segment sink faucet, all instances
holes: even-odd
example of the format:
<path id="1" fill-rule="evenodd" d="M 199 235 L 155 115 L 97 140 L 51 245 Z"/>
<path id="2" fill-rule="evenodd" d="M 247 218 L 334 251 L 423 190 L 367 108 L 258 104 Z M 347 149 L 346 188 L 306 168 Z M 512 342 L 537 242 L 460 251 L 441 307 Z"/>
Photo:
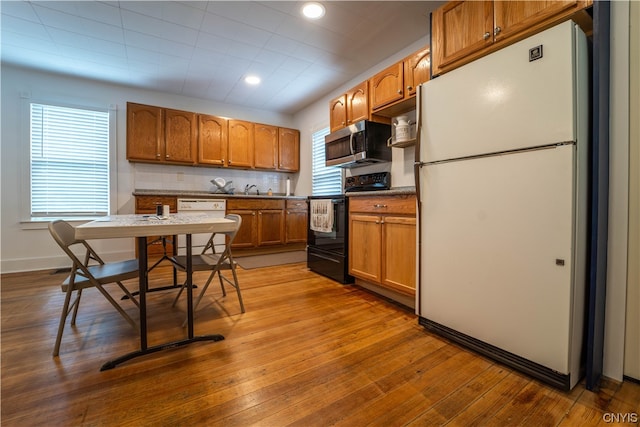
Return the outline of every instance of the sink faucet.
<path id="1" fill-rule="evenodd" d="M 255 187 L 257 189 L 257 187 L 258 186 L 254 185 L 249 186 L 248 183 L 245 187 L 244 192 L 245 195 L 248 195 L 250 189 Z M 259 195 L 259 191 L 260 190 L 256 190 L 258 195 Z"/>

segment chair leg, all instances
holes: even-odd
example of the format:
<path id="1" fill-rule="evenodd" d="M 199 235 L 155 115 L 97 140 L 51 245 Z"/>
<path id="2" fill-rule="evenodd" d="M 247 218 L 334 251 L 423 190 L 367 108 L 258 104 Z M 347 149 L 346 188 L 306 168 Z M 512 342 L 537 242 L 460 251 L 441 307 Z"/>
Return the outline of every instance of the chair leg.
<path id="1" fill-rule="evenodd" d="M 127 321 L 133 328 L 137 330 L 137 326 L 135 322 L 122 308 L 111 296 L 100 284 L 94 283 L 95 287 L 103 294 L 112 305 Z"/>
<path id="2" fill-rule="evenodd" d="M 73 314 L 70 325 L 75 325 L 81 297 L 82 293 L 82 289 L 78 289 L 76 297 L 75 299 L 71 306 L 67 310 L 67 316 L 69 312 L 73 307 Z"/>
<path id="3" fill-rule="evenodd" d="M 236 289 L 242 313 L 245 313 L 245 310 L 238 280 L 235 266 L 232 261 L 231 268 L 233 277 L 235 285 L 234 286 Z"/>
<path id="4" fill-rule="evenodd" d="M 131 300 L 139 309 L 139 303 L 137 300 L 129 290 L 120 282 L 116 282 L 128 299 Z"/>
<path id="5" fill-rule="evenodd" d="M 175 306 L 180 296 L 186 285 L 186 281 L 185 281 L 180 288 L 172 304 L 172 307 L 176 307 Z"/>
<path id="6" fill-rule="evenodd" d="M 224 286 L 224 282 L 221 274 L 218 274 L 220 285 L 222 291 L 222 295 L 225 296 L 226 296 L 226 290 Z"/>
<path id="7" fill-rule="evenodd" d="M 73 291 L 70 286 L 65 296 L 65 300 L 60 318 L 56 340 L 54 345 L 53 356 L 56 357 L 59 355 L 59 351 L 64 328 L 66 321 L 68 315 L 70 302 Z M 76 306 L 76 312 L 77 310 L 77 306 L 79 301 L 77 299 L 74 303 Z M 74 318 L 75 320 L 75 313 Z"/>
<path id="8" fill-rule="evenodd" d="M 207 281 L 203 287 L 194 304 L 193 307 L 194 315 L 196 309 L 203 297 L 216 272 L 218 272 L 218 270 L 214 270 L 210 275 Z M 185 327 L 187 323 L 188 319 L 186 317 L 181 327 Z"/>

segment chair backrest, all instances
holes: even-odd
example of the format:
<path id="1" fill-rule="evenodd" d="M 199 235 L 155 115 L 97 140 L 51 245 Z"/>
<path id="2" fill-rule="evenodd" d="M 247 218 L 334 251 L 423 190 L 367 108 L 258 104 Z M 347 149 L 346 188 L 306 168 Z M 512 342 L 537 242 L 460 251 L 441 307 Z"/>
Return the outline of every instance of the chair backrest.
<path id="1" fill-rule="evenodd" d="M 213 233 L 210 237 L 207 243 L 200 254 L 206 254 L 208 250 L 211 250 L 211 253 L 216 254 L 215 244 L 214 237 L 218 234 L 222 234 L 226 236 L 227 241 L 224 247 L 228 248 L 234 240 L 237 233 L 241 226 L 242 222 L 242 217 L 237 214 L 226 214 L 225 219 L 233 220 L 236 224 L 235 228 L 231 231 L 225 232 L 221 232 Z"/>
<path id="2" fill-rule="evenodd" d="M 242 224 L 242 218 L 240 215 L 236 214 L 227 214 L 224 219 L 234 220 L 232 221 L 236 222 L 236 226 L 234 230 L 230 232 L 224 233 L 228 236 L 229 240 L 228 246 L 229 245 L 230 246 L 238 232 Z"/>
<path id="3" fill-rule="evenodd" d="M 53 238 L 74 263 L 74 270 L 77 268 L 85 269 L 80 266 L 87 266 L 92 259 L 101 264 L 105 264 L 91 247 L 83 240 L 79 240 L 75 238 L 75 229 L 67 222 L 63 220 L 56 220 L 49 223 L 48 228 Z M 75 245 L 82 245 L 85 251 L 84 257 L 84 261 L 81 261 L 71 249 Z"/>

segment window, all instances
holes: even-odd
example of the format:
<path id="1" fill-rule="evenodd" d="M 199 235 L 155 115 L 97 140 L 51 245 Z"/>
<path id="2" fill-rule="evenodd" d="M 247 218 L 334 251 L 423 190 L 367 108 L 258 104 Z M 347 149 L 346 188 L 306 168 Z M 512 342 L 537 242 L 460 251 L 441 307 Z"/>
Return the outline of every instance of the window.
<path id="1" fill-rule="evenodd" d="M 109 111 L 103 111 L 30 103 L 30 214 L 32 218 L 45 217 L 65 217 L 107 215 L 109 211 Z"/>
<path id="2" fill-rule="evenodd" d="M 312 195 L 333 195 L 342 193 L 342 170 L 337 167 L 325 167 L 325 136 L 329 134 L 329 127 L 313 132 L 312 141 Z"/>

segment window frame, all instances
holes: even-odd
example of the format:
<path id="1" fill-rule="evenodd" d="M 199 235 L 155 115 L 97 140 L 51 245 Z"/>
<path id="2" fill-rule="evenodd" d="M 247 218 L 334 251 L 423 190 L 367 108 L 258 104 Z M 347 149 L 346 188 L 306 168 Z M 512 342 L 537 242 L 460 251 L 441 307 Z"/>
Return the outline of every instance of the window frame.
<path id="1" fill-rule="evenodd" d="M 326 135 L 330 134 L 330 126 L 323 126 L 316 129 L 312 130 L 311 135 L 311 196 L 327 196 L 341 194 L 343 193 L 344 173 L 344 169 L 337 167 L 324 167 L 327 169 L 336 169 L 336 173 L 339 177 L 339 188 L 335 192 L 333 191 L 325 194 L 317 193 L 315 191 L 315 178 L 316 174 L 314 168 L 315 170 L 315 155 L 316 151 L 315 140 L 315 135 L 322 132 Z M 324 157 L 321 160 L 323 164 L 325 160 Z"/>
<path id="2" fill-rule="evenodd" d="M 31 104 L 39 104 L 86 110 L 96 110 L 108 112 L 109 145 L 108 149 L 109 165 L 108 171 L 109 193 L 108 197 L 109 203 L 109 214 L 118 211 L 116 207 L 118 190 L 117 175 L 117 105 L 113 104 L 106 106 L 104 104 L 88 102 L 70 102 L 41 98 L 33 98 L 28 94 L 22 93 L 21 98 L 21 104 L 22 131 L 20 157 L 21 176 L 20 183 L 20 223 L 22 228 L 31 229 L 46 228 L 49 222 L 56 219 L 62 219 L 73 222 L 84 222 L 100 217 L 100 215 L 72 216 L 53 216 L 31 217 Z"/>

